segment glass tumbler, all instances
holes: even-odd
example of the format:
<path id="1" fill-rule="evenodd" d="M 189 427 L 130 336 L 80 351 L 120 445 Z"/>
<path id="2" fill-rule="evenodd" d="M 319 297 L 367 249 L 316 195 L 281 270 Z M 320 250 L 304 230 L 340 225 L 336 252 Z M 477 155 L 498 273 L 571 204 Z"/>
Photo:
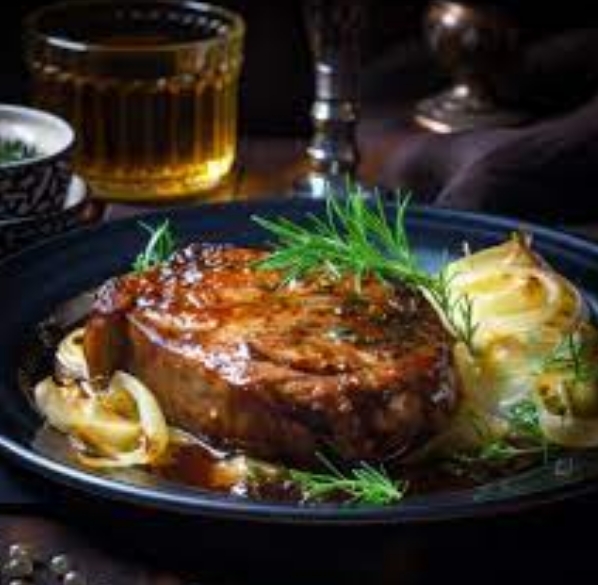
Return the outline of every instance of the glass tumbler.
<path id="1" fill-rule="evenodd" d="M 44 7 L 26 18 L 26 56 L 32 84 L 32 97 L 34 104 L 68 119 L 77 131 L 75 169 L 91 184 L 93 192 L 99 197 L 112 200 L 153 201 L 200 195 L 219 185 L 234 166 L 237 144 L 238 83 L 243 54 L 244 22 L 240 16 L 217 6 L 185 0 L 72 0 Z"/>

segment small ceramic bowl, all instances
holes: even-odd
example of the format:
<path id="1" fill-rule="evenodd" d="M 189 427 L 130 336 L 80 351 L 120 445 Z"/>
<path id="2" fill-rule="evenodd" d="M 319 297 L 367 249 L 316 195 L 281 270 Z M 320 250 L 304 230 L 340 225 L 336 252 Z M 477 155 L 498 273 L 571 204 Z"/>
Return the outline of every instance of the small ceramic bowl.
<path id="1" fill-rule="evenodd" d="M 99 217 L 100 210 L 96 208 L 88 196 L 87 186 L 82 179 L 74 174 L 67 193 L 63 208 L 59 211 L 22 218 L 0 219 L 0 258 L 9 254 L 16 252 L 25 247 L 50 237 L 59 235 L 76 227 L 96 221 Z"/>
<path id="2" fill-rule="evenodd" d="M 40 110 L 18 106 L 0 105 L 0 151 L 5 152 L 7 147 L 27 148 L 29 154 L 17 160 L 4 161 L 0 160 L 0 219 L 11 219 L 62 211 L 65 201 L 72 178 L 71 157 L 75 137 L 71 126 L 61 118 Z"/>

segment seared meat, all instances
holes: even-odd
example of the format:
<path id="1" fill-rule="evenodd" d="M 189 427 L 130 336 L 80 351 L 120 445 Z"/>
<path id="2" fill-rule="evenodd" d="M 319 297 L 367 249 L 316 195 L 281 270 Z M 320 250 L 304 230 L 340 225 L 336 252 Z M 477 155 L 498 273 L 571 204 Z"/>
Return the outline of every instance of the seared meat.
<path id="1" fill-rule="evenodd" d="M 254 267 L 265 252 L 258 250 L 194 245 L 179 253 L 168 265 L 139 274 L 130 274 L 109 281 L 101 288 L 86 328 L 85 349 L 92 374 L 105 376 L 120 368 L 144 381 L 157 397 L 170 423 L 223 445 L 239 447 L 256 456 L 299 463 L 309 462 L 319 448 L 328 447 L 345 459 L 379 460 L 404 453 L 443 428 L 456 407 L 457 395 L 452 364 L 450 340 L 434 310 L 418 292 L 366 279 L 359 290 L 353 278 L 331 280 L 323 277 L 282 285 L 280 274 Z"/>

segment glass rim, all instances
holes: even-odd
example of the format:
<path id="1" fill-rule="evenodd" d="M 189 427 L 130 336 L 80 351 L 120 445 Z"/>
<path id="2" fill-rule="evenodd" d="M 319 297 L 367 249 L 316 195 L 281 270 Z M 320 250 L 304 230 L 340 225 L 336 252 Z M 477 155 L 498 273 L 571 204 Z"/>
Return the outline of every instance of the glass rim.
<path id="1" fill-rule="evenodd" d="M 163 52 L 173 52 L 217 45 L 242 38 L 245 32 L 245 22 L 241 15 L 229 9 L 210 3 L 193 0 L 129 0 L 125 3 L 120 0 L 64 0 L 39 8 L 26 16 L 24 22 L 25 34 L 33 40 L 39 41 L 61 50 L 82 53 L 109 53 L 113 54 L 142 53 L 152 54 Z M 174 7 L 189 8 L 205 14 L 216 14 L 230 20 L 230 28 L 225 34 L 203 39 L 157 43 L 153 45 L 107 45 L 95 42 L 78 41 L 70 39 L 66 36 L 40 30 L 41 19 L 51 14 L 59 14 L 64 11 L 73 8 L 79 9 L 89 6 L 129 8 L 137 5 L 170 5 Z"/>

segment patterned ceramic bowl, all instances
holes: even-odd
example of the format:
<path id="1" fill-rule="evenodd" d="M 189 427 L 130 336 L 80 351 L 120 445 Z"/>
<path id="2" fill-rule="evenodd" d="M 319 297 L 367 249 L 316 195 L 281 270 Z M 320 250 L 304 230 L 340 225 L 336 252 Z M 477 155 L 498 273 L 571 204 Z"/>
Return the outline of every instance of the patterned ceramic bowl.
<path id="1" fill-rule="evenodd" d="M 73 177 L 61 210 L 48 213 L 35 215 L 23 218 L 0 219 L 0 258 L 20 250 L 25 247 L 39 242 L 47 238 L 61 234 L 76 227 L 97 221 L 100 211 L 88 197 L 87 186 L 77 175 Z"/>
<path id="2" fill-rule="evenodd" d="M 68 123 L 57 117 L 43 111 L 18 106 L 0 105 L 0 219 L 10 219 L 54 212 L 62 211 L 72 178 L 71 165 L 71 154 L 74 141 L 74 132 Z"/>

